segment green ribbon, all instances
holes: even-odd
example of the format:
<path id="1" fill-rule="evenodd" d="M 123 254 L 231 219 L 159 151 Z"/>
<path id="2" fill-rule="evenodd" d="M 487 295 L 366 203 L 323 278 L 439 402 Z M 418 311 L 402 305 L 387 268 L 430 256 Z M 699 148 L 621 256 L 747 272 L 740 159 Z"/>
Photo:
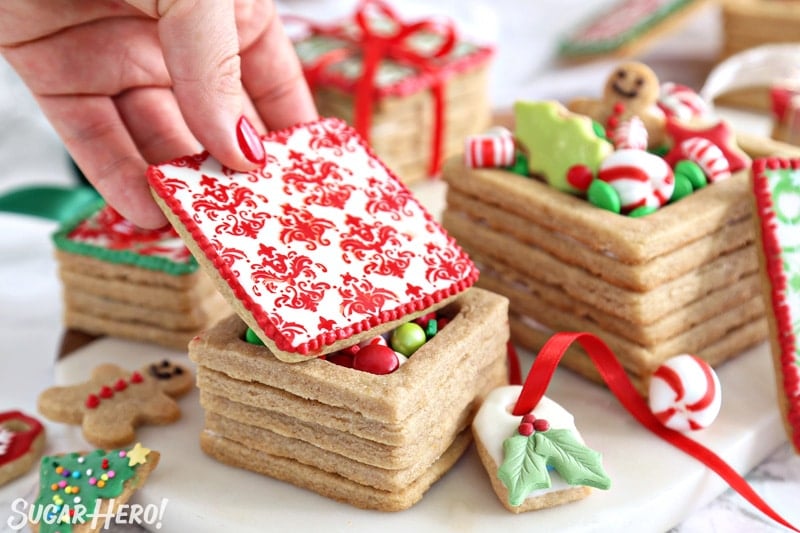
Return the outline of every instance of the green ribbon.
<path id="1" fill-rule="evenodd" d="M 47 186 L 43 185 L 18 188 L 0 195 L 0 212 L 7 212 L 37 217 L 52 220 L 63 223 L 74 217 L 100 198 L 99 194 L 92 187 L 82 186 Z"/>

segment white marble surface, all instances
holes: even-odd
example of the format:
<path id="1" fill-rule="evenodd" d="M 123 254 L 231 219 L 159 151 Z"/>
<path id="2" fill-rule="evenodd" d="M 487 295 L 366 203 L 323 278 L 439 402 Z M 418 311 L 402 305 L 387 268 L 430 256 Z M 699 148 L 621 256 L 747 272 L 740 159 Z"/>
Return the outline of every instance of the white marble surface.
<path id="1" fill-rule="evenodd" d="M 4 361 L 0 375 L 0 410 L 18 408 L 35 413 L 36 394 L 54 381 L 52 360 L 61 336 L 60 288 L 57 280 L 49 235 L 55 228 L 54 223 L 0 214 L 0 356 Z M 455 16 L 472 35 L 499 42 L 499 54 L 492 76 L 493 100 L 498 107 L 505 107 L 518 98 L 542 98 L 577 95 L 596 91 L 613 62 L 603 62 L 574 67 L 561 66 L 552 61 L 553 35 L 585 15 L 587 10 L 607 1 L 563 0 L 500 0 L 493 2 L 439 0 L 431 8 Z M 0 193 L 17 185 L 38 183 L 71 183 L 68 161 L 60 145 L 20 81 L 0 61 Z M 707 8 L 674 36 L 661 41 L 642 57 L 666 78 L 698 86 L 715 55 L 719 40 L 719 20 L 714 7 Z M 730 490 L 709 504 L 695 511 L 675 530 L 681 533 L 716 531 L 735 532 L 762 532 L 783 530 L 758 513 Z M 785 443 L 747 475 L 755 490 L 776 507 L 793 513 L 798 523 L 796 500 L 800 492 L 800 460 Z M 31 474 L 0 489 L 0 531 L 7 531 L 6 519 L 10 503 L 15 497 L 29 493 L 35 474 Z M 281 6 L 323 18 L 334 11 L 332 2 L 306 0 Z M 49 423 L 49 452 L 61 451 L 59 444 L 67 439 L 71 429 Z M 346 14 L 354 2 L 336 2 L 335 11 Z M 419 3 L 408 3 L 404 9 L 411 14 L 420 13 Z M 764 122 L 755 121 L 756 128 L 764 128 Z M 559 16 L 545 20 L 547 14 Z M 651 530 L 644 524 L 640 531 Z"/>

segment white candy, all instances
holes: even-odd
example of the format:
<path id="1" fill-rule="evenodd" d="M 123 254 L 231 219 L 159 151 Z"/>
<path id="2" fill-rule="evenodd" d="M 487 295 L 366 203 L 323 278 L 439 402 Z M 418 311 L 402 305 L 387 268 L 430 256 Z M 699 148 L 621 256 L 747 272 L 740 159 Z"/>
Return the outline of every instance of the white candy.
<path id="1" fill-rule="evenodd" d="M 726 179 L 731 176 L 730 166 L 721 149 L 711 141 L 705 138 L 699 137 L 694 137 L 685 140 L 681 143 L 680 147 L 686 158 L 699 165 L 705 174 L 708 180 L 712 183 Z"/>
<path id="2" fill-rule="evenodd" d="M 611 140 L 617 150 L 624 149 L 631 149 L 646 150 L 648 145 L 648 133 L 643 121 L 637 116 L 632 116 L 630 119 L 619 124 L 617 128 L 612 131 L 610 135 Z"/>
<path id="3" fill-rule="evenodd" d="M 362 348 L 368 345 L 376 344 L 384 346 L 388 346 L 387 339 L 382 336 L 376 336 L 374 337 L 363 341 L 358 344 L 359 348 Z"/>
<path id="4" fill-rule="evenodd" d="M 672 170 L 663 158 L 642 150 L 624 149 L 615 151 L 601 164 L 598 174 L 598 178 L 610 184 L 619 194 L 623 211 L 628 211 L 641 206 L 660 207 L 669 201 L 674 189 L 675 182 Z"/>
<path id="5" fill-rule="evenodd" d="M 678 119 L 682 121 L 690 121 L 701 118 L 707 118 L 710 114 L 710 110 L 708 105 L 702 97 L 690 88 L 683 85 L 677 84 L 671 82 L 667 82 L 661 85 L 658 104 L 667 115 Z"/>
<path id="6" fill-rule="evenodd" d="M 692 355 L 684 354 L 670 358 L 658 368 L 651 378 L 649 389 L 649 406 L 651 411 L 666 427 L 681 432 L 706 428 L 716 419 L 721 406 L 721 388 L 717 375 L 708 363 Z"/>

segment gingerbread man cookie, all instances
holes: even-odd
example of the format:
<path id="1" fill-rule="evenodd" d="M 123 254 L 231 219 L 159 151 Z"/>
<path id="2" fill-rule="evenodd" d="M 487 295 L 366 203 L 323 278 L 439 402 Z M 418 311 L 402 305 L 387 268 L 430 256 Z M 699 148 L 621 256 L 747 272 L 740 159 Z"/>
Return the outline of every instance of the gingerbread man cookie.
<path id="1" fill-rule="evenodd" d="M 44 447 L 45 433 L 42 424 L 37 420 L 18 411 L 0 412 L 0 486 L 22 475 L 29 470 L 41 454 Z"/>
<path id="2" fill-rule="evenodd" d="M 139 371 L 130 372 L 112 364 L 105 364 L 95 368 L 89 381 L 77 385 L 53 387 L 44 391 L 38 398 L 38 409 L 44 416 L 53 421 L 81 425 L 85 439 L 95 446 L 106 449 L 130 444 L 135 439 L 135 427 L 145 424 L 167 424 L 177 420 L 181 413 L 175 398 L 187 393 L 193 386 L 193 375 L 187 368 L 164 361 L 146 366 Z"/>
<path id="3" fill-rule="evenodd" d="M 664 129 L 665 117 L 663 112 L 658 106 L 660 86 L 657 76 L 647 65 L 637 62 L 627 62 L 619 65 L 607 79 L 601 100 L 586 98 L 574 99 L 566 106 L 573 112 L 589 116 L 603 125 L 610 134 L 624 122 L 635 116 L 641 119 L 648 132 L 648 147 L 657 147 L 664 143 Z"/>

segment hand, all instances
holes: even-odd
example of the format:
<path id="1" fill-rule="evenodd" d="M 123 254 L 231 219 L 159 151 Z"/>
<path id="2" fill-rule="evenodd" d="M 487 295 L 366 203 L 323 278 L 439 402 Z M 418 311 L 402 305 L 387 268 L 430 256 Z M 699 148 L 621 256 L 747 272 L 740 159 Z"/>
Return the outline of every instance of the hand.
<path id="1" fill-rule="evenodd" d="M 271 0 L 1 0 L 0 5 L 0 52 L 26 83 L 78 165 L 104 198 L 125 217 L 145 228 L 159 227 L 167 222 L 151 196 L 144 176 L 148 163 L 161 162 L 201 150 L 201 146 L 228 167 L 244 171 L 255 169 L 265 158 L 256 133 L 315 119 L 317 115 L 294 50 L 286 37 Z"/>

